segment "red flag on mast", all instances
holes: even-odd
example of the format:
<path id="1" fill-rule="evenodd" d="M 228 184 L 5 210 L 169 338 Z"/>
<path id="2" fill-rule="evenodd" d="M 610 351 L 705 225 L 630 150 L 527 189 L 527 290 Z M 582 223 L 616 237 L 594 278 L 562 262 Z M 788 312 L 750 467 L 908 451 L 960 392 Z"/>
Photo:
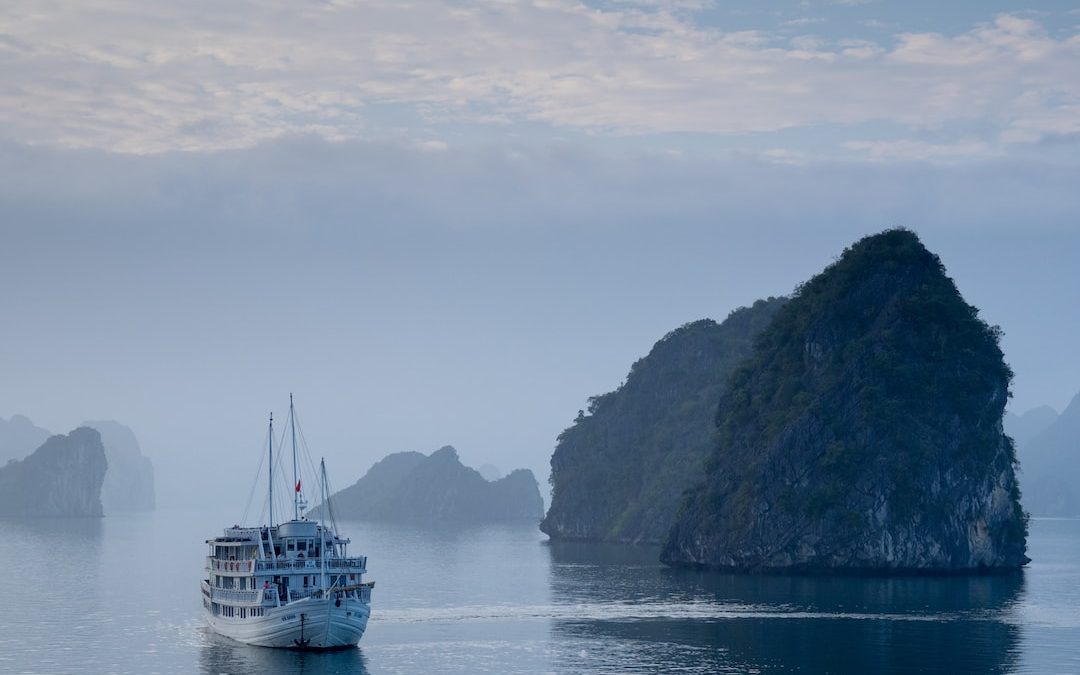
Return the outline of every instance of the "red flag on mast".
<path id="1" fill-rule="evenodd" d="M 296 484 L 295 490 L 296 492 L 300 492 L 301 490 L 301 482 L 299 479 Z"/>

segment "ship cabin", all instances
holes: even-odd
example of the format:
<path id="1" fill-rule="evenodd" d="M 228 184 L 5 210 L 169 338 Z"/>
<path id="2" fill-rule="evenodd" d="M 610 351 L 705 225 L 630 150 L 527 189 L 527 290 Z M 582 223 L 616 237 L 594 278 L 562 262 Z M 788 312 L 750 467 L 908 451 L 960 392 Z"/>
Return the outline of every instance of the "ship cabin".
<path id="1" fill-rule="evenodd" d="M 270 527 L 244 528 L 237 526 L 224 530 L 223 536 L 205 540 L 210 550 L 206 562 L 207 577 L 202 583 L 204 607 L 214 615 L 242 619 L 265 616 L 267 608 L 280 607 L 309 597 L 322 598 L 324 593 L 338 600 L 370 601 L 372 583 L 363 583 L 361 579 L 366 570 L 366 556 L 347 557 L 349 539 L 338 536 L 318 522 L 299 518 Z"/>

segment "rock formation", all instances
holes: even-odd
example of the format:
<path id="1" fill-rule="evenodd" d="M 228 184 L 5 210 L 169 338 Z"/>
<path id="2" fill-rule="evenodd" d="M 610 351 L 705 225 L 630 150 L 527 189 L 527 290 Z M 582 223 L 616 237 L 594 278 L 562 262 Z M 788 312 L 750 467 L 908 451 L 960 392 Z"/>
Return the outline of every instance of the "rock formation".
<path id="1" fill-rule="evenodd" d="M 771 298 L 732 312 L 722 324 L 706 319 L 683 325 L 657 342 L 647 356 L 634 363 L 624 383 L 617 390 L 590 399 L 588 414 L 580 413 L 574 424 L 560 435 L 551 462 L 552 504 L 540 528 L 554 539 L 646 543 L 662 543 L 673 523 L 682 493 L 701 478 L 705 459 L 715 444 L 715 415 L 721 394 L 733 369 L 751 353 L 752 340 L 767 325 L 784 300 Z"/>
<path id="2" fill-rule="evenodd" d="M 892 230 L 858 241 L 822 273 L 801 286 L 757 340 L 753 356 L 735 372 L 718 409 L 718 440 L 702 483 L 687 495 L 661 556 L 664 562 L 736 570 L 807 570 L 957 572 L 1016 568 L 1026 563 L 1026 518 L 1020 506 L 1012 441 L 1003 433 L 1002 418 L 1011 376 L 998 344 L 999 331 L 986 325 L 960 295 L 938 259 L 908 230 Z"/>
<path id="3" fill-rule="evenodd" d="M 30 419 L 22 415 L 13 415 L 7 422 L 0 417 L 0 467 L 9 461 L 23 459 L 41 445 L 51 434 L 48 430 L 35 426 Z"/>
<path id="4" fill-rule="evenodd" d="M 1018 415 L 1007 411 L 1003 421 L 1005 433 L 1013 438 L 1018 454 L 1022 454 L 1022 448 L 1048 428 L 1058 419 L 1059 415 L 1053 408 L 1043 405 Z"/>
<path id="5" fill-rule="evenodd" d="M 522 520 L 535 522 L 543 517 L 543 501 L 536 481 L 531 471 L 519 469 L 496 481 L 488 482 L 475 470 L 462 465 L 454 447 L 446 446 L 428 456 L 415 452 L 394 453 L 377 462 L 357 483 L 332 495 L 330 501 L 336 518 L 424 523 L 478 523 Z M 313 510 L 313 517 L 321 515 L 321 506 Z"/>
<path id="6" fill-rule="evenodd" d="M 155 504 L 154 470 L 150 459 L 142 454 L 134 433 L 129 428 L 114 421 L 85 421 L 79 426 L 93 428 L 99 432 L 105 449 L 108 467 L 101 496 L 105 513 L 154 510 Z M 34 426 L 29 419 L 21 415 L 15 415 L 8 421 L 0 420 L 0 466 L 7 461 L 24 458 L 37 448 L 51 435 L 50 431 Z"/>
<path id="7" fill-rule="evenodd" d="M 107 468 L 107 461 L 99 433 L 92 429 L 81 426 L 66 436 L 58 435 L 50 437 L 35 451 L 23 460 L 15 460 L 0 469 L 0 516 L 64 516 L 99 517 L 103 515 L 101 489 Z"/>
<path id="8" fill-rule="evenodd" d="M 102 501 L 106 514 L 128 511 L 146 511 L 155 509 L 154 469 L 150 459 L 143 455 L 137 440 L 131 429 L 114 421 L 101 420 L 84 422 L 82 426 L 93 428 L 100 433 L 109 465 L 102 490 Z"/>
<path id="9" fill-rule="evenodd" d="M 487 481 L 497 481 L 503 477 L 503 472 L 496 466 L 489 463 L 480 466 L 476 469 Z"/>
<path id="10" fill-rule="evenodd" d="M 1029 437 L 1017 441 L 1019 445 L 1018 454 L 1021 460 L 1020 484 L 1024 492 L 1024 506 L 1035 516 L 1058 517 L 1080 517 L 1080 393 L 1061 414 L 1052 418 L 1046 426 Z M 1039 412 L 1037 421 L 1043 422 L 1048 419 L 1046 412 Z"/>

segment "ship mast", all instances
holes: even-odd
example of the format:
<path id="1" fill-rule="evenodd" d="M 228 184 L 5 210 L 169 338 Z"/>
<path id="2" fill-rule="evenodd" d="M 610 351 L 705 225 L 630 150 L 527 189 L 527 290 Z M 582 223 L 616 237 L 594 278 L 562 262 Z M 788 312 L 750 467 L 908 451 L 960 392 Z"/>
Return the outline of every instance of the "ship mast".
<path id="1" fill-rule="evenodd" d="M 301 490 L 301 479 L 298 472 L 297 463 L 296 433 L 295 418 L 293 403 L 293 396 L 290 392 L 290 422 L 292 445 L 292 449 L 294 492 L 294 520 L 300 520 L 300 509 L 307 505 L 302 501 Z"/>
<path id="2" fill-rule="evenodd" d="M 324 515 L 320 512 L 320 518 L 321 524 L 319 528 L 320 536 L 320 549 L 322 560 L 320 563 L 320 586 L 325 592 L 326 584 L 325 562 L 328 557 L 326 547 L 326 521 Z M 323 507 L 323 511 L 328 510 L 326 506 L 327 502 L 326 497 L 327 493 L 326 480 L 325 459 L 320 457 L 321 481 L 321 495 Z"/>
<path id="3" fill-rule="evenodd" d="M 269 425 L 269 527 L 272 528 L 274 524 L 273 513 L 273 416 L 271 411 Z"/>

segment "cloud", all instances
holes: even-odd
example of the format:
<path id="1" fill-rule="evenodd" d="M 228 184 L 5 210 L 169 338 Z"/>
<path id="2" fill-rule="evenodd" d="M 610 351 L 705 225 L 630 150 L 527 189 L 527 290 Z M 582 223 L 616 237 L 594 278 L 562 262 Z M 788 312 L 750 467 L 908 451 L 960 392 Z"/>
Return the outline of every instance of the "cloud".
<path id="1" fill-rule="evenodd" d="M 815 25 L 825 23 L 826 19 L 822 17 L 801 17 L 795 19 L 787 20 L 782 23 L 783 26 L 800 26 Z"/>
<path id="2" fill-rule="evenodd" d="M 843 144 L 846 149 L 864 153 L 871 158 L 877 160 L 931 161 L 956 160 L 975 158 L 987 158 L 994 155 L 993 149 L 980 140 L 967 140 L 945 143 L 935 143 L 913 140 L 897 140 L 895 141 L 848 141 Z"/>
<path id="3" fill-rule="evenodd" d="M 966 34 L 956 37 L 949 37 L 934 33 L 907 33 L 899 36 L 899 44 L 889 57 L 892 61 L 901 63 L 955 67 L 982 65 L 999 61 L 1016 64 L 1043 62 L 1060 47 L 1068 48 L 1068 42 L 1061 43 L 1050 37 L 1038 22 L 1009 15 L 1001 15 L 991 24 L 981 26 Z"/>
<path id="4" fill-rule="evenodd" d="M 1080 37 L 1054 38 L 1035 20 L 1006 15 L 956 35 L 904 32 L 892 46 L 855 36 L 834 41 L 802 36 L 793 40 L 763 31 L 725 31 L 699 23 L 694 12 L 706 3 L 657 0 L 611 3 L 597 9 L 572 0 L 511 3 L 490 0 L 464 5 L 443 0 L 305 3 L 285 2 L 179 3 L 141 10 L 122 0 L 100 0 L 95 3 L 62 2 L 49 9 L 27 1 L 6 3 L 0 9 L 0 131 L 7 140 L 135 153 L 238 148 L 293 134 L 316 134 L 332 140 L 408 137 L 419 143 L 434 136 L 446 139 L 463 126 L 508 132 L 587 133 L 618 137 L 681 133 L 741 136 L 820 127 L 853 128 L 845 141 L 869 140 L 860 126 L 884 123 L 913 133 L 963 122 L 983 135 L 981 141 L 1006 147 L 1069 130 L 1080 96 Z"/>

